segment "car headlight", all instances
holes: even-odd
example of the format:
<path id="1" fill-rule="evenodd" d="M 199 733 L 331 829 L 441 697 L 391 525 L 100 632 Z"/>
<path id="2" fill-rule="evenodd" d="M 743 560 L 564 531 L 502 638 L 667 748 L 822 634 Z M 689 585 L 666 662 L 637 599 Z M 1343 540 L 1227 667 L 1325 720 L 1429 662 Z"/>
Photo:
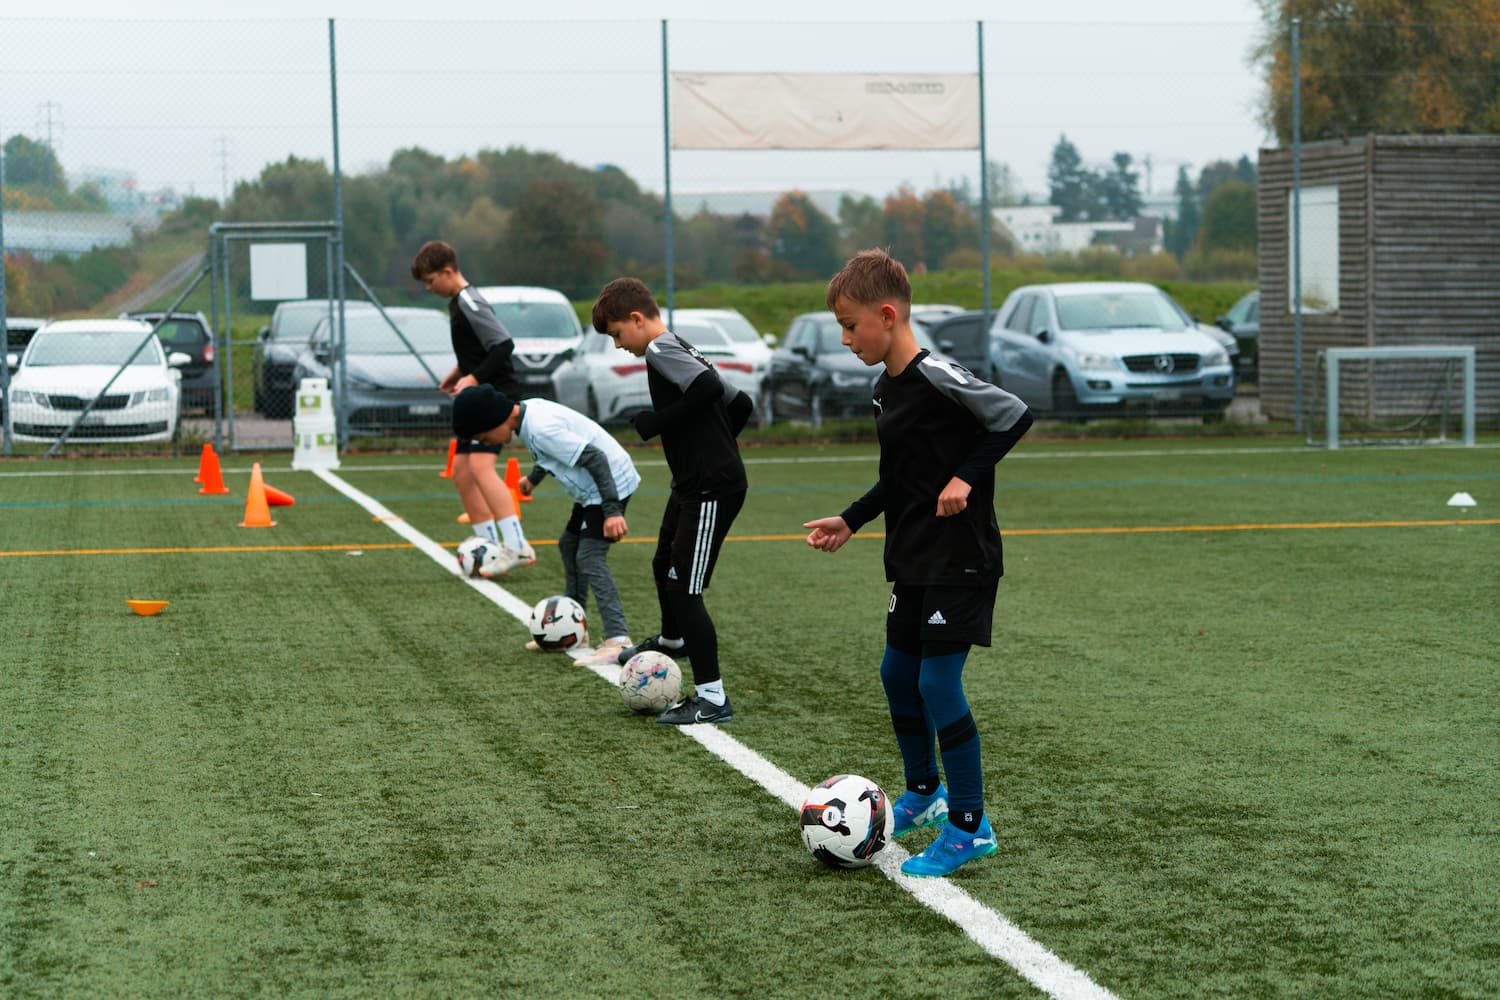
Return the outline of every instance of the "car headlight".
<path id="1" fill-rule="evenodd" d="M 23 404 L 32 403 L 42 406 L 47 406 L 46 395 L 25 390 L 12 390 L 10 394 L 12 401 L 17 404 Z"/>
<path id="2" fill-rule="evenodd" d="M 1105 354 L 1075 350 L 1070 351 L 1078 367 L 1083 369 L 1098 370 L 1102 369 L 1111 370 L 1118 367 L 1117 357 Z"/>
<path id="3" fill-rule="evenodd" d="M 851 387 L 867 383 L 871 380 L 868 375 L 861 373 L 835 373 L 831 376 L 831 380 L 834 385 L 842 387 Z"/>
<path id="4" fill-rule="evenodd" d="M 145 402 L 166 402 L 170 397 L 168 389 L 164 387 L 154 389 L 134 392 L 131 396 L 130 405 L 135 406 L 140 405 Z"/>
<path id="5" fill-rule="evenodd" d="M 1205 367 L 1217 367 L 1227 365 L 1229 361 L 1227 352 L 1221 348 L 1208 353 L 1204 357 L 1204 363 Z"/>
<path id="6" fill-rule="evenodd" d="M 361 378 L 352 376 L 348 376 L 347 381 L 350 388 L 362 391 L 371 391 L 379 389 L 379 385 Z"/>

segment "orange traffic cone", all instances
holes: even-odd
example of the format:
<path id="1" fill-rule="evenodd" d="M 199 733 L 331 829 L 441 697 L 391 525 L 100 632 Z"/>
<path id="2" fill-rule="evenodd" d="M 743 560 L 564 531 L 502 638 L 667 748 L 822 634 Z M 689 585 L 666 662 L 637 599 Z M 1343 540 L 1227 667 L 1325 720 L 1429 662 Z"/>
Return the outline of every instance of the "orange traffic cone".
<path id="1" fill-rule="evenodd" d="M 200 455 L 200 460 L 197 471 L 193 480 L 194 483 L 202 483 L 204 473 L 206 470 L 210 455 L 213 454 L 213 446 L 209 443 L 204 443 Z"/>
<path id="2" fill-rule="evenodd" d="M 453 475 L 453 465 L 456 452 L 457 443 L 457 439 L 450 439 L 450 444 L 448 449 L 446 466 L 440 474 L 440 478 L 446 478 L 451 479 Z"/>
<path id="3" fill-rule="evenodd" d="M 507 462 L 505 477 L 505 484 L 510 490 L 518 505 L 523 502 L 532 502 L 533 496 L 520 494 L 519 486 L 520 474 L 518 458 L 510 457 Z"/>
<path id="4" fill-rule="evenodd" d="M 457 516 L 457 523 L 463 524 L 467 524 L 471 523 L 471 519 L 468 513 L 464 512 Z"/>
<path id="5" fill-rule="evenodd" d="M 292 506 L 295 502 L 294 497 L 268 484 L 263 484 L 266 499 L 268 506 Z"/>
<path id="6" fill-rule="evenodd" d="M 250 486 L 247 496 L 244 521 L 239 525 L 243 527 L 266 527 L 275 526 L 276 522 L 270 520 L 267 497 L 260 465 L 257 461 L 252 467 Z"/>
<path id="7" fill-rule="evenodd" d="M 224 484 L 219 457 L 207 443 L 201 460 L 202 464 L 199 481 L 201 482 L 200 495 L 209 494 L 222 495 L 231 493 Z"/>

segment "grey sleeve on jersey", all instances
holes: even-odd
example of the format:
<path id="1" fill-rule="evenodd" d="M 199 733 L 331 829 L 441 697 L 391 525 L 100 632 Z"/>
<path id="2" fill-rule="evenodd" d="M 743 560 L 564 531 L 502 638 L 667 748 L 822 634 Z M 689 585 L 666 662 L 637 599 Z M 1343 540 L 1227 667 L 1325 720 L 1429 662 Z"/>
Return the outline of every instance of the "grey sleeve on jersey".
<path id="1" fill-rule="evenodd" d="M 458 298 L 460 306 L 468 320 L 477 338 L 486 349 L 491 349 L 504 342 L 513 339 L 495 315 L 489 304 L 471 287 L 466 287 L 459 292 Z"/>
<path id="2" fill-rule="evenodd" d="M 675 335 L 662 335 L 652 341 L 647 351 L 647 361 L 656 372 L 669 380 L 681 391 L 686 393 L 689 387 L 706 371 L 714 371 L 716 380 L 718 379 L 717 371 L 693 355 Z"/>
<path id="3" fill-rule="evenodd" d="M 988 432 L 1005 432 L 1014 427 L 1028 411 L 1027 405 L 1020 398 L 957 367 L 935 360 L 929 356 L 921 361 L 922 371 L 928 380 L 940 393 L 967 409 Z"/>
<path id="4" fill-rule="evenodd" d="M 589 473 L 594 480 L 601 494 L 603 512 L 606 517 L 620 516 L 623 512 L 619 499 L 617 487 L 610 468 L 609 459 L 601 449 L 589 444 L 583 450 L 575 464 Z"/>

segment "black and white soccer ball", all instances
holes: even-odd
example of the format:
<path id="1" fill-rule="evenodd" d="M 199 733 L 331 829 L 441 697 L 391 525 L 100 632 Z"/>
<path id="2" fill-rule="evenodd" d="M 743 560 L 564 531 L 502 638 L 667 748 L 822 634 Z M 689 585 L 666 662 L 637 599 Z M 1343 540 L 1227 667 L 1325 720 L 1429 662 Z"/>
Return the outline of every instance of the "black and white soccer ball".
<path id="1" fill-rule="evenodd" d="M 870 865 L 874 857 L 891 840 L 894 821 L 886 794 L 877 784 L 862 776 L 842 774 L 830 777 L 812 789 L 800 810 L 800 826 L 803 843 L 814 858 L 830 868 L 843 869 L 861 868 Z"/>
<path id="2" fill-rule="evenodd" d="M 461 572 L 468 577 L 479 578 L 483 576 L 483 571 L 498 564 L 501 556 L 501 545 L 483 536 L 475 535 L 464 540 L 457 548 L 457 559 Z"/>
<path id="3" fill-rule="evenodd" d="M 620 670 L 619 689 L 624 704 L 633 711 L 641 713 L 660 713 L 682 698 L 682 674 L 679 665 L 664 653 L 648 650 L 632 656 Z"/>
<path id="4" fill-rule="evenodd" d="M 543 651 L 562 651 L 584 644 L 587 635 L 585 610 L 577 601 L 563 594 L 542 599 L 533 609 L 529 621 L 532 638 Z"/>

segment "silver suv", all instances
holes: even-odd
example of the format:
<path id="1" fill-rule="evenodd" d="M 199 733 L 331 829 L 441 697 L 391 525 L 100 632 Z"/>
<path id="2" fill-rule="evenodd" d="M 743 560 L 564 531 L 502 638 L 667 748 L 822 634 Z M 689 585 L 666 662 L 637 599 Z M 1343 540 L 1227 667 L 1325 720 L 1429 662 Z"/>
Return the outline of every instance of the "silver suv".
<path id="1" fill-rule="evenodd" d="M 1008 295 L 991 328 L 991 350 L 999 384 L 1041 412 L 1070 419 L 1116 414 L 1130 407 L 1146 407 L 1156 412 L 1201 414 L 1206 422 L 1219 420 L 1235 395 L 1235 375 L 1226 349 L 1191 322 L 1165 292 L 1147 283 L 1077 282 L 1020 287 Z"/>

